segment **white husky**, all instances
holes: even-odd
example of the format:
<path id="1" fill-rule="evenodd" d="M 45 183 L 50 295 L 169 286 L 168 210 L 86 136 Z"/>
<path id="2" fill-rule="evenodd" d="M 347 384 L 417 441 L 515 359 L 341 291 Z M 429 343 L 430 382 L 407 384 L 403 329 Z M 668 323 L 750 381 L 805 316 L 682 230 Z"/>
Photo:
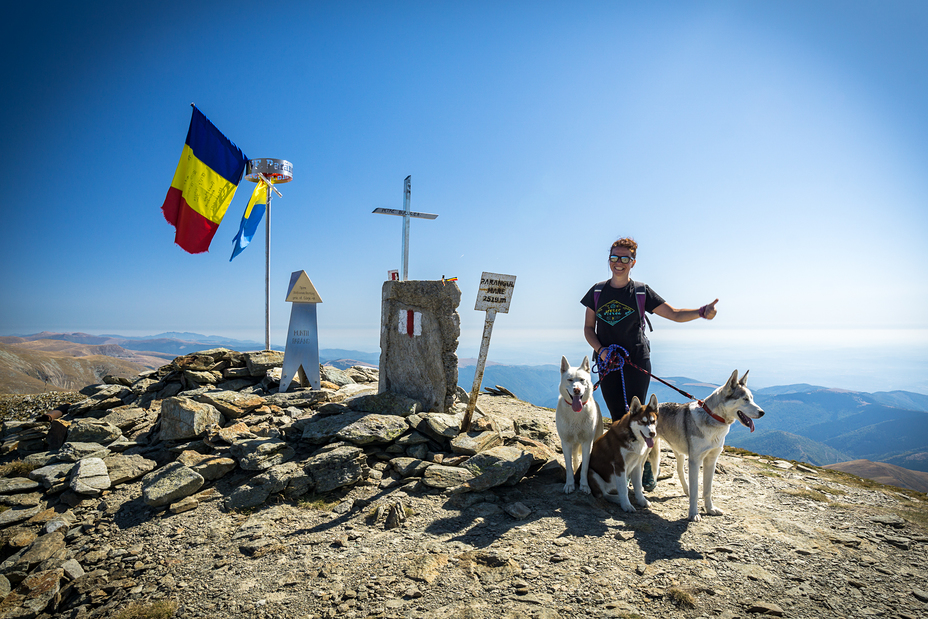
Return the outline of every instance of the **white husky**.
<path id="1" fill-rule="evenodd" d="M 564 488 L 564 493 L 572 493 L 575 489 L 574 473 L 576 472 L 578 460 L 582 458 L 579 481 L 581 491 L 587 493 L 591 492 L 588 480 L 590 453 L 593 442 L 603 434 L 603 423 L 598 406 L 593 397 L 594 386 L 591 379 L 589 359 L 585 356 L 579 367 L 571 367 L 566 357 L 562 357 L 560 369 L 561 374 L 558 403 L 556 409 L 556 427 L 560 439 L 565 462 L 566 482 Z"/>
<path id="2" fill-rule="evenodd" d="M 710 515 L 722 515 L 722 511 L 712 504 L 712 485 L 716 462 L 723 449 L 725 439 L 733 422 L 737 420 L 754 432 L 753 420 L 763 416 L 764 412 L 753 400 L 753 394 L 746 388 L 747 371 L 739 381 L 736 369 L 727 382 L 718 388 L 704 400 L 705 408 L 694 402 L 686 404 L 660 403 L 657 426 L 658 439 L 649 457 L 654 476 L 658 477 L 660 461 L 659 440 L 666 441 L 676 456 L 677 474 L 685 495 L 689 497 L 689 520 L 699 522 L 698 498 L 699 468 L 703 468 L 703 501 L 706 513 Z M 684 474 L 684 456 L 689 458 L 689 478 L 687 483 Z"/>

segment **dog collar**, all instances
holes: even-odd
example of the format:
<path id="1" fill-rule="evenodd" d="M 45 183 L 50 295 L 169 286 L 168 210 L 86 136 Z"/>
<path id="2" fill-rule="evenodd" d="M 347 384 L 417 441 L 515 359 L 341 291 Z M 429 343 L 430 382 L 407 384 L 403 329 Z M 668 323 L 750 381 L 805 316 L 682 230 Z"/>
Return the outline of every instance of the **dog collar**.
<path id="1" fill-rule="evenodd" d="M 703 409 L 707 414 L 715 420 L 723 424 L 727 425 L 729 423 L 725 419 L 713 413 L 703 400 L 698 400 L 697 402 Z"/>

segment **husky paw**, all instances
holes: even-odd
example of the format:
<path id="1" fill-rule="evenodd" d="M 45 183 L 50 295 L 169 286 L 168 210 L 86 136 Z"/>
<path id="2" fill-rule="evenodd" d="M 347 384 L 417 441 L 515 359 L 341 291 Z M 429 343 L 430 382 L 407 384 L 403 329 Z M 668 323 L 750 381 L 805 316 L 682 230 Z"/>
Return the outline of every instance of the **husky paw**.
<path id="1" fill-rule="evenodd" d="M 621 509 L 625 512 L 629 513 L 633 513 L 637 511 L 636 510 L 630 503 L 626 505 L 621 505 Z"/>
<path id="2" fill-rule="evenodd" d="M 567 482 L 564 486 L 564 490 L 565 494 L 569 494 L 574 492 L 575 488 L 575 486 L 572 480 Z"/>
<path id="3" fill-rule="evenodd" d="M 589 485 L 585 484 L 580 484 L 579 489 L 580 491 L 587 494 L 591 494 L 591 489 Z"/>
<path id="4" fill-rule="evenodd" d="M 644 498 L 641 498 L 643 499 L 637 501 L 638 505 L 644 508 L 650 508 L 650 504 L 648 500 Z"/>
<path id="5" fill-rule="evenodd" d="M 697 513 L 693 514 L 691 513 L 688 518 L 690 522 L 700 522 L 701 518 L 699 514 Z"/>
<path id="6" fill-rule="evenodd" d="M 713 507 L 713 508 L 705 510 L 708 515 L 716 516 L 720 516 L 724 514 L 725 513 L 721 510 Z"/>

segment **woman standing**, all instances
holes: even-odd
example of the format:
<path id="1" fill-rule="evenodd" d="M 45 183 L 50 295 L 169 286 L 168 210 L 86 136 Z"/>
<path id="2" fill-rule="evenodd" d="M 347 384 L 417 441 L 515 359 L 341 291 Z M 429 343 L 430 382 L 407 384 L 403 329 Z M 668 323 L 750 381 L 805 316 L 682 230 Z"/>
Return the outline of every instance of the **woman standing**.
<path id="1" fill-rule="evenodd" d="M 612 244 L 609 257 L 610 279 L 592 287 L 580 301 L 586 308 L 584 328 L 584 336 L 595 352 L 594 357 L 599 364 L 603 363 L 603 350 L 610 345 L 617 344 L 626 350 L 630 361 L 647 372 L 651 371 L 649 342 L 644 331 L 645 317 L 644 312 L 652 313 L 675 322 L 687 322 L 699 318 L 710 320 L 716 316 L 717 299 L 697 309 L 675 309 L 646 285 L 632 281 L 629 274 L 636 263 L 637 244 L 632 238 L 621 238 Z M 626 412 L 632 398 L 637 396 L 641 402 L 646 402 L 650 375 L 626 365 L 622 369 L 600 377 L 602 393 L 613 421 L 620 419 Z M 648 463 L 645 468 L 643 480 L 646 489 L 653 489 L 655 483 Z"/>

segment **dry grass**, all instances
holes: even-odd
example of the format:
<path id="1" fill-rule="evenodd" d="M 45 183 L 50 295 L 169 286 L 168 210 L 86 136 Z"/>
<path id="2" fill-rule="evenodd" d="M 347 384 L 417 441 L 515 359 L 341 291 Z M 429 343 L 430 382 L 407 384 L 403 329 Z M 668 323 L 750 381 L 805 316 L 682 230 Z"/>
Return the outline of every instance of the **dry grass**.
<path id="1" fill-rule="evenodd" d="M 178 603 L 173 600 L 161 600 L 153 602 L 139 603 L 140 602 L 133 603 L 119 611 L 111 617 L 114 619 L 168 619 L 174 616 L 178 607 Z"/>
<path id="2" fill-rule="evenodd" d="M 300 498 L 297 503 L 298 507 L 302 509 L 321 511 L 329 511 L 339 503 L 339 500 L 323 495 L 311 494 Z"/>
<path id="3" fill-rule="evenodd" d="M 0 477 L 26 477 L 29 473 L 38 468 L 38 465 L 28 464 L 20 460 L 15 460 L 8 463 L 0 465 Z"/>
<path id="4" fill-rule="evenodd" d="M 696 597 L 689 591 L 677 587 L 673 587 L 668 590 L 668 595 L 671 601 L 676 605 L 685 608 L 691 609 L 696 608 Z"/>

